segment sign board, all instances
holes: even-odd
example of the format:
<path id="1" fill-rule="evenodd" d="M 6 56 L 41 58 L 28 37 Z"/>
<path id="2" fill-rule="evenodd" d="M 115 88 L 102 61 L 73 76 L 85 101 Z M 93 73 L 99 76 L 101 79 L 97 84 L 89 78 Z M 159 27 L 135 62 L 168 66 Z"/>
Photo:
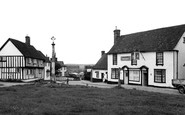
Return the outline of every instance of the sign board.
<path id="1" fill-rule="evenodd" d="M 87 72 L 91 72 L 91 69 L 87 69 Z"/>
<path id="2" fill-rule="evenodd" d="M 131 57 L 129 56 L 122 56 L 121 59 L 121 61 L 130 61 L 131 59 Z"/>

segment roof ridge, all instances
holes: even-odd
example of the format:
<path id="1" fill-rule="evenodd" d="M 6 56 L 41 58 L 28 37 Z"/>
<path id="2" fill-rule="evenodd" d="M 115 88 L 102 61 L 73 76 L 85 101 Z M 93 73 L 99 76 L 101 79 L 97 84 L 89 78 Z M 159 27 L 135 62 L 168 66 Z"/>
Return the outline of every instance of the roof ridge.
<path id="1" fill-rule="evenodd" d="M 113 53 L 124 53 L 132 52 L 136 50 L 143 51 L 151 52 L 152 51 L 170 51 L 174 50 L 175 47 L 184 33 L 185 33 L 185 24 L 181 25 L 179 25 L 167 27 L 164 27 L 156 29 L 134 33 L 120 36 L 117 43 L 113 45 L 111 49 L 109 50 L 108 54 Z"/>
<path id="2" fill-rule="evenodd" d="M 16 46 L 18 50 L 26 57 L 34 58 L 39 59 L 45 60 L 45 58 L 38 52 L 40 51 L 36 49 L 33 45 L 27 44 L 24 42 L 11 38 L 9 38 L 8 41 L 11 41 L 15 46 L 15 48 Z"/>
<path id="3" fill-rule="evenodd" d="M 28 46 L 35 47 L 33 45 L 29 44 L 29 45 L 24 42 L 11 38 L 8 39 L 13 40 L 15 40 L 13 41 L 19 42 Z"/>
<path id="4" fill-rule="evenodd" d="M 121 35 L 121 37 L 125 37 L 124 36 L 137 34 L 149 32 L 161 30 L 165 29 L 178 27 L 183 26 L 185 26 L 185 24 L 180 24 L 182 25 L 169 26 L 162 27 L 158 28 L 152 29 L 141 31 L 131 33 L 123 35 Z"/>

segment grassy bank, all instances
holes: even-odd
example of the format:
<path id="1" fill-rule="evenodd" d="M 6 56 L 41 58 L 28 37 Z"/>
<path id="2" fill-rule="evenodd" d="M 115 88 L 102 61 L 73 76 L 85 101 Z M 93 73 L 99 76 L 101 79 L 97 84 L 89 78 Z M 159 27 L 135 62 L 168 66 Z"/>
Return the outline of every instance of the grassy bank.
<path id="1" fill-rule="evenodd" d="M 73 115 L 77 115 L 79 114 L 84 115 L 88 114 L 93 115 L 113 115 L 134 114 L 149 115 L 172 114 L 185 114 L 185 96 L 181 95 L 172 95 L 156 93 L 132 90 L 113 88 L 114 89 L 103 89 L 81 86 L 68 86 L 64 85 L 51 87 L 47 85 L 26 85 L 24 86 L 17 86 L 6 88 L 0 88 L 0 114 L 11 115 L 27 115 L 25 114 L 34 115 L 57 115 L 61 114 L 63 115 L 68 114 Z"/>

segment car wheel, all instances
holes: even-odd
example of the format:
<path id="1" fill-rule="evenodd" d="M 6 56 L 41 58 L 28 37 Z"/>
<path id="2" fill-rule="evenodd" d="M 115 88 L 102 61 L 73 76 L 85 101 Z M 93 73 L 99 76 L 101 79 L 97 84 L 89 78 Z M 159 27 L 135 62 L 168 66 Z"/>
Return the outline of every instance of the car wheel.
<path id="1" fill-rule="evenodd" d="M 184 92 L 184 86 L 183 88 L 182 86 L 178 88 L 178 90 L 180 94 L 184 94 L 185 90 Z"/>

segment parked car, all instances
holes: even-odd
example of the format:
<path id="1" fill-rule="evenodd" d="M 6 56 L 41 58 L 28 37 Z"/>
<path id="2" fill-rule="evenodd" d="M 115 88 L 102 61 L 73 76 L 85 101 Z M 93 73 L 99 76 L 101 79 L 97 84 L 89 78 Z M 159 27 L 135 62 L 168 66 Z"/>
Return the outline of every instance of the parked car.
<path id="1" fill-rule="evenodd" d="M 172 81 L 172 85 L 176 88 L 178 89 L 179 93 L 184 94 L 185 92 L 185 79 L 173 79 Z"/>

